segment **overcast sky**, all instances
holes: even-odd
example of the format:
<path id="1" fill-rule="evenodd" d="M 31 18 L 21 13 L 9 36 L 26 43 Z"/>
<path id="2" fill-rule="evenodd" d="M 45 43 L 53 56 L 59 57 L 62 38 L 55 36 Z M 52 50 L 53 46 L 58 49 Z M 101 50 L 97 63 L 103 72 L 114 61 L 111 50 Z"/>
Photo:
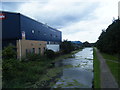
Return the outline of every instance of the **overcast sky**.
<path id="1" fill-rule="evenodd" d="M 83 42 L 86 41 L 92 42 L 96 42 L 98 38 L 101 33 L 102 29 L 106 29 L 108 25 L 110 25 L 112 22 L 114 16 L 116 20 L 118 16 L 118 1 L 120 0 L 3 0 L 2 3 L 2 7 L 0 7 L 0 10 L 15 12 L 17 12 L 23 14 L 32 18 L 38 21 L 43 23 L 47 23 L 48 25 L 61 31 L 62 31 L 62 38 L 63 40 L 66 39 L 73 41 L 78 40 Z"/>

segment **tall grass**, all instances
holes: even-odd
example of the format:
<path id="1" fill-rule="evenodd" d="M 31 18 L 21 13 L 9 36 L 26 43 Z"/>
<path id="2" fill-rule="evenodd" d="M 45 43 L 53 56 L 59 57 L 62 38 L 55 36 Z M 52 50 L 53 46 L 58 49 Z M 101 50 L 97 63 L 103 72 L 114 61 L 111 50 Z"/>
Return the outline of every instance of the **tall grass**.
<path id="1" fill-rule="evenodd" d="M 27 86 L 30 85 L 34 84 L 41 76 L 43 74 L 47 71 L 46 70 L 50 65 L 51 60 L 47 59 L 43 59 L 42 61 L 42 59 L 38 61 L 39 60 L 35 61 L 31 61 L 27 62 L 25 61 L 21 62 L 18 60 L 14 59 L 11 59 L 7 60 L 3 60 L 3 88 L 22 88 Z"/>
<path id="2" fill-rule="evenodd" d="M 3 62 L 3 82 L 2 84 L 3 88 L 22 88 L 35 87 L 37 81 L 38 83 L 39 84 L 40 84 L 46 80 L 46 83 L 43 84 L 46 85 L 50 79 L 51 81 L 53 77 L 59 73 L 60 73 L 61 69 L 62 68 L 56 68 L 52 66 L 54 65 L 50 63 L 52 63 L 60 60 L 64 58 L 70 57 L 73 53 L 72 51 L 72 54 L 63 55 L 58 57 L 54 59 L 50 59 L 45 56 L 33 55 L 28 55 L 26 60 L 26 58 L 25 58 L 21 61 L 11 58 L 13 59 L 4 59 Z M 47 74 L 48 79 L 44 77 L 46 77 L 46 76 Z"/>
<path id="3" fill-rule="evenodd" d="M 93 49 L 93 53 L 94 59 L 93 58 L 94 62 L 93 60 L 94 70 L 94 88 L 100 88 L 100 63 L 97 57 L 97 55 L 95 49 Z"/>

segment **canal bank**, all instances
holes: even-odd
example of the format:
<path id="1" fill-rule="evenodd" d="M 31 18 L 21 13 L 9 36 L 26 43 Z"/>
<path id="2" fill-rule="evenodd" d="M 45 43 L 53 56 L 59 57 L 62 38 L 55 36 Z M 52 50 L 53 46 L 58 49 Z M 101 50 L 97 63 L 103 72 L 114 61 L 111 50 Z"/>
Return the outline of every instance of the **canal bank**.
<path id="1" fill-rule="evenodd" d="M 62 75 L 59 79 L 58 77 L 58 81 L 52 86 L 50 87 L 55 88 L 92 88 L 93 84 L 92 81 L 93 83 L 93 48 L 85 48 L 81 51 L 79 51 L 79 52 L 72 55 L 74 57 L 70 58 L 67 58 L 62 60 L 62 66 L 65 68 L 62 68 Z"/>
<path id="2" fill-rule="evenodd" d="M 63 75 L 61 75 L 62 73 L 63 68 L 68 67 L 72 67 L 68 65 L 63 66 L 62 61 L 64 59 L 75 57 L 72 55 L 82 50 L 82 48 L 77 50 L 71 52 L 71 53 L 59 56 L 57 58 L 56 57 L 54 61 L 53 59 L 49 68 L 48 67 L 46 73 L 40 77 L 40 79 L 34 84 L 30 86 L 27 87 L 32 88 L 50 88 L 54 85 L 57 80 L 58 82 L 59 77 Z"/>
<path id="3" fill-rule="evenodd" d="M 93 48 L 86 48 L 82 49 L 82 51 L 77 51 L 76 53 L 76 51 L 70 55 L 67 55 L 70 57 L 65 57 L 63 60 L 63 58 L 59 60 L 56 60 L 53 65 L 54 65 L 54 67 L 49 69 L 48 70 L 46 74 L 46 75 L 43 76 L 39 81 L 35 83 L 32 87 L 37 88 L 47 88 L 45 87 L 50 88 L 92 88 L 93 84 Z"/>

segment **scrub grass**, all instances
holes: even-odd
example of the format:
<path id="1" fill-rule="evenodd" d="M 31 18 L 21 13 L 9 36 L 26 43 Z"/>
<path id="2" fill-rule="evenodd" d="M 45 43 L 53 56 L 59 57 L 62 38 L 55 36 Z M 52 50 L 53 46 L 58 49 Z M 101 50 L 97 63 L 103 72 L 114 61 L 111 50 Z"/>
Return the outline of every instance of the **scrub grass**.
<path id="1" fill-rule="evenodd" d="M 18 60 L 14 59 L 10 59 L 8 60 L 4 60 L 2 66 L 3 64 L 3 88 L 23 88 L 34 84 L 41 76 L 41 75 L 45 74 L 47 68 L 49 68 L 50 64 L 50 60 L 46 59 L 45 59 L 42 61 L 33 61 L 25 62 L 21 62 Z"/>
<path id="2" fill-rule="evenodd" d="M 97 55 L 95 49 L 93 47 L 93 53 L 94 59 L 93 60 L 94 74 L 94 88 L 100 88 L 100 63 L 97 57 Z"/>
<path id="3" fill-rule="evenodd" d="M 112 73 L 118 83 L 118 84 L 120 88 L 120 75 L 119 77 L 120 73 L 120 63 L 118 62 L 119 63 L 113 62 L 114 61 L 118 61 L 117 55 L 110 55 L 108 54 L 102 53 L 103 56 L 106 60 L 106 62 Z M 112 61 L 108 61 L 110 60 L 114 60 Z"/>
<path id="4" fill-rule="evenodd" d="M 83 47 L 82 49 L 80 49 L 73 51 L 72 52 L 68 54 L 62 55 L 54 59 L 56 60 L 53 61 L 57 61 L 68 58 L 73 58 L 74 57 L 73 54 L 78 53 L 76 52 L 82 51 Z"/>
<path id="5" fill-rule="evenodd" d="M 104 58 L 108 60 L 111 60 L 120 62 L 117 55 L 112 55 L 105 53 L 101 53 Z"/>
<path id="6" fill-rule="evenodd" d="M 43 86 L 43 87 L 48 85 L 49 87 L 49 84 L 54 84 L 52 83 L 55 81 L 52 79 L 56 78 L 57 75 L 61 72 L 62 68 L 58 68 L 54 67 L 55 66 L 51 63 L 67 58 L 68 58 L 75 53 L 76 53 L 81 50 L 76 50 L 78 51 L 74 51 L 69 54 L 63 55 L 60 56 L 55 58 L 56 59 L 49 59 L 45 57 L 34 58 L 34 60 L 28 61 L 24 60 L 26 61 L 20 61 L 16 59 L 4 59 L 2 63 L 2 68 L 3 76 L 2 81 L 3 79 L 2 87 L 5 88 L 32 88 L 30 87 L 35 88 L 41 88 L 38 86 Z M 50 83 L 50 81 L 53 81 L 53 82 Z"/>

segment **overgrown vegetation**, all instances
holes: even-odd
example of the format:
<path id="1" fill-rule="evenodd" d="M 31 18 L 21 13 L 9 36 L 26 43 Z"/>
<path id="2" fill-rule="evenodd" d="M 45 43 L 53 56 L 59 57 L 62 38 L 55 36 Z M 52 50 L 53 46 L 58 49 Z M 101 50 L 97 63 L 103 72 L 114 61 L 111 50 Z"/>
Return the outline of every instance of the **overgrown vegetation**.
<path id="1" fill-rule="evenodd" d="M 20 88 L 28 86 L 33 84 L 40 78 L 42 74 L 45 74 L 47 68 L 51 67 L 51 64 L 49 64 L 53 61 L 46 58 L 39 58 L 39 61 L 38 59 L 36 60 L 27 62 L 25 61 L 20 62 L 20 61 L 15 59 L 11 59 L 5 60 L 4 58 L 2 66 L 3 72 L 3 87 L 10 88 L 10 87 L 15 88 Z"/>
<path id="2" fill-rule="evenodd" d="M 40 85 L 36 86 L 37 84 L 44 85 L 41 87 L 46 87 L 44 86 L 49 85 L 48 83 L 52 84 L 49 82 L 54 79 L 57 74 L 61 72 L 61 69 L 55 68 L 53 63 L 56 63 L 54 62 L 60 60 L 64 58 L 71 57 L 72 54 L 77 52 L 73 52 L 69 54 L 60 56 L 62 53 L 63 52 L 58 52 L 53 54 L 53 51 L 48 50 L 47 53 L 46 52 L 44 56 L 41 56 L 37 54 L 33 54 L 31 53 L 27 54 L 27 57 L 22 59 L 22 61 L 17 60 L 14 56 L 15 55 L 17 54 L 12 52 L 15 52 L 14 51 L 14 47 L 9 46 L 7 47 L 3 50 L 4 55 L 2 67 L 3 73 L 2 71 L 3 77 L 3 82 L 2 84 L 3 88 L 23 88 L 34 87 L 38 87 Z M 56 57 L 54 60 L 53 57 L 54 55 L 60 57 Z M 11 58 L 10 54 L 12 55 L 12 56 Z M 52 54 L 50 53 L 52 52 Z M 7 52 L 8 51 L 10 52 Z M 14 53 L 12 54 L 11 53 Z M 45 78 L 46 77 L 48 78 Z M 45 80 L 46 79 L 48 80 Z M 36 83 L 37 82 L 39 83 Z"/>
<path id="3" fill-rule="evenodd" d="M 92 47 L 93 45 L 87 41 L 83 43 L 83 46 L 86 47 Z"/>
<path id="4" fill-rule="evenodd" d="M 93 65 L 94 69 L 94 88 L 100 88 L 100 63 L 97 57 L 97 55 L 95 49 L 93 49 L 93 54 L 94 58 L 93 61 L 94 59 L 93 63 L 94 67 Z"/>
<path id="5" fill-rule="evenodd" d="M 55 58 L 55 52 L 51 50 L 46 50 L 45 53 L 46 57 L 54 59 L 52 58 Z"/>
<path id="6" fill-rule="evenodd" d="M 12 44 L 8 44 L 10 45 L 6 48 L 4 48 L 4 50 L 2 52 L 2 58 L 7 59 L 16 58 L 16 55 L 15 46 L 12 45 Z"/>
<path id="7" fill-rule="evenodd" d="M 102 30 L 102 32 L 100 36 L 99 35 L 99 39 L 96 44 L 97 44 L 97 48 L 100 49 L 101 52 L 103 52 L 111 54 L 118 54 L 120 58 L 120 20 L 118 19 L 116 20 L 114 20 L 112 24 L 108 26 L 109 27 L 105 30 Z"/>
<path id="8" fill-rule="evenodd" d="M 74 44 L 69 41 L 65 40 L 61 43 L 60 47 L 63 53 L 66 54 L 70 53 L 75 50 Z"/>

